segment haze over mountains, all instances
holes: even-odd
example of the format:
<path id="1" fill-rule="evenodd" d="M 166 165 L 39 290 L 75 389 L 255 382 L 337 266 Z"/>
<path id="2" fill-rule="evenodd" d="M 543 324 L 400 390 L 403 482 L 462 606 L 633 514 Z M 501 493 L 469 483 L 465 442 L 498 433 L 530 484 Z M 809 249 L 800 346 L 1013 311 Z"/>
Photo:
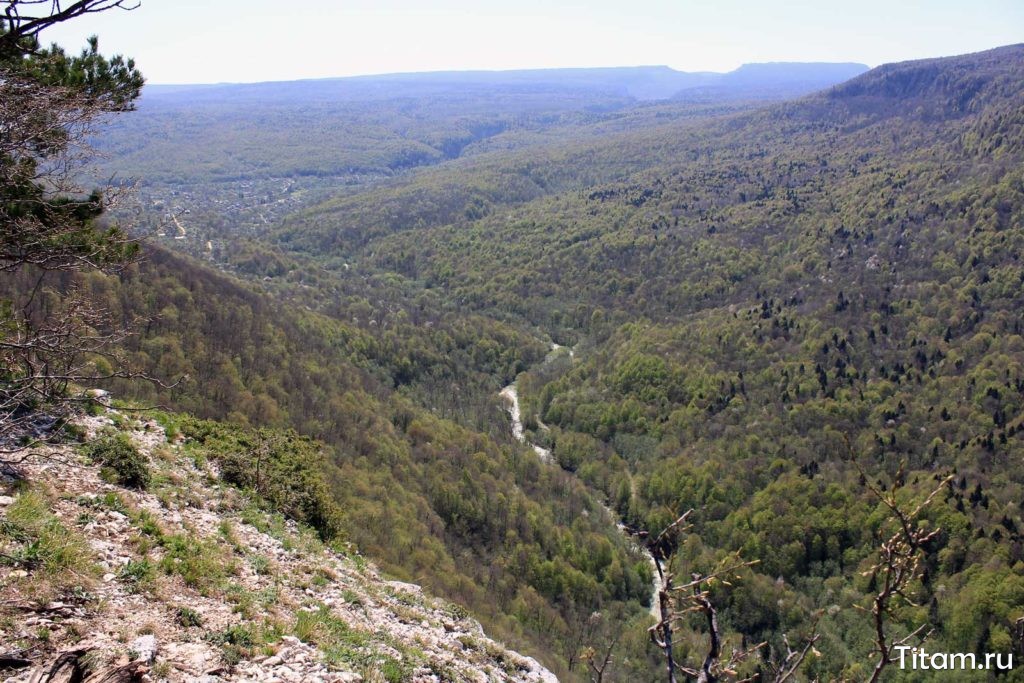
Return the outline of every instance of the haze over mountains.
<path id="1" fill-rule="evenodd" d="M 100 146 L 116 156 L 119 175 L 140 176 L 144 183 L 172 179 L 186 163 L 191 167 L 189 177 L 215 181 L 266 176 L 300 176 L 390 172 L 449 159 L 473 150 L 474 145 L 507 131 L 540 132 L 562 127 L 562 134 L 576 135 L 564 127 L 633 117 L 636 104 L 674 99 L 699 105 L 736 106 L 741 102 L 797 96 L 837 83 L 866 70 L 862 64 L 774 64 L 747 65 L 727 74 L 678 72 L 665 67 L 403 74 L 289 82 L 187 86 L 147 86 L 136 115 L 119 120 Z"/>
<path id="2" fill-rule="evenodd" d="M 891 632 L 903 637 L 925 622 L 933 629 L 929 650 L 1020 653 L 1024 571 L 1024 44 L 976 54 L 887 65 L 748 65 L 728 74 L 685 74 L 663 68 L 401 75 L 287 83 L 154 88 L 101 139 L 108 168 L 140 177 L 139 202 L 118 215 L 154 238 L 152 256 L 121 277 L 65 277 L 55 288 L 80 284 L 122 318 L 149 321 L 124 349 L 149 374 L 190 379 L 173 389 L 117 382 L 115 392 L 229 423 L 182 422 L 190 440 L 251 443 L 255 428 L 293 429 L 324 444 L 304 447 L 298 469 L 323 482 L 312 499 L 280 494 L 288 514 L 354 543 L 389 572 L 465 605 L 493 633 L 536 657 L 565 681 L 586 680 L 585 648 L 616 648 L 611 681 L 660 680 L 661 652 L 648 641 L 651 565 L 614 523 L 655 533 L 689 508 L 693 527 L 669 545 L 681 576 L 710 572 L 737 555 L 753 563 L 708 590 L 729 646 L 769 644 L 737 668 L 740 676 L 770 673 L 791 644 L 818 635 L 798 680 L 865 680 L 873 667 L 875 629 L 868 615 L 881 578 L 875 567 L 879 540 L 893 531 L 880 490 L 913 504 L 949 477 L 918 523 L 939 531 L 924 550 L 913 596 L 889 614 Z M 499 391 L 515 381 L 528 440 L 551 450 L 554 466 L 514 439 Z M 677 634 L 680 656 L 697 661 L 708 648 L 704 621 L 682 619 Z M 232 456 L 239 482 L 256 482 L 253 463 Z M 987 681 L 988 672 L 970 671 L 954 680 Z"/>
<path id="3" fill-rule="evenodd" d="M 109 159 L 105 169 L 116 176 L 139 179 L 141 203 L 163 202 L 175 192 L 177 211 L 202 212 L 205 219 L 193 227 L 193 244 L 224 236 L 221 227 L 207 235 L 209 222 L 255 230 L 287 212 L 342 190 L 364 187 L 383 177 L 461 157 L 609 135 L 663 123 L 737 110 L 769 100 L 804 94 L 841 81 L 867 68 L 861 64 L 772 64 L 747 65 L 727 74 L 678 72 L 665 67 L 402 74 L 288 82 L 191 86 L 147 86 L 136 113 L 119 118 L 97 144 Z M 206 215 L 219 206 L 228 210 Z"/>
<path id="4" fill-rule="evenodd" d="M 149 98 L 187 95 L 188 99 L 198 101 L 221 98 L 243 101 L 253 98 L 269 101 L 300 99 L 306 101 L 386 98 L 398 96 L 413 97 L 454 90 L 497 89 L 507 92 L 538 90 L 584 90 L 631 97 L 640 100 L 686 99 L 692 90 L 710 88 L 722 95 L 740 97 L 772 93 L 793 96 L 819 89 L 849 79 L 867 70 L 867 65 L 852 63 L 799 63 L 777 62 L 744 65 L 731 72 L 683 72 L 664 66 L 541 69 L 498 71 L 461 71 L 387 74 L 338 78 L 244 84 L 182 85 L 148 85 L 145 94 Z"/>

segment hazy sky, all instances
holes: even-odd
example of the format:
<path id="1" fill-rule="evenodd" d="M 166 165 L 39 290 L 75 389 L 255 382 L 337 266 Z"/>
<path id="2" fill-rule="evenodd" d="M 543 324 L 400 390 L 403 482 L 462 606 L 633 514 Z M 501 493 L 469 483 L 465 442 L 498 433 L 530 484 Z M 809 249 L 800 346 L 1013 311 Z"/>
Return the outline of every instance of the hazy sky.
<path id="1" fill-rule="evenodd" d="M 133 55 L 151 83 L 281 80 L 409 71 L 666 64 L 680 70 L 729 71 L 743 63 L 759 61 L 856 61 L 874 65 L 890 61 L 964 53 L 1024 41 L 1024 0 L 606 0 L 569 1 L 557 0 L 435 0 L 426 3 L 405 0 L 143 0 L 135 12 L 115 11 L 83 18 L 43 33 L 43 40 L 77 48 L 91 32 L 99 35 L 103 52 Z"/>

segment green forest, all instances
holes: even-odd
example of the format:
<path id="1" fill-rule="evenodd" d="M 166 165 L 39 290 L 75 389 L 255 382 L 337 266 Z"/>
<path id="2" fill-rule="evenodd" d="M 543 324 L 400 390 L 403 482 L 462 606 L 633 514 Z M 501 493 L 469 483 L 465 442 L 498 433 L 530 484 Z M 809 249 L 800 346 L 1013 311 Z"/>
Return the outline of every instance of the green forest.
<path id="1" fill-rule="evenodd" d="M 824 89 L 721 91 L 644 102 L 619 84 L 429 84 L 398 94 L 337 97 L 322 88 L 268 93 L 157 90 L 96 135 L 104 166 L 141 178 L 134 200 L 115 207 L 98 224 L 143 235 L 141 258 L 116 272 L 28 267 L 0 272 L 0 299 L 42 321 L 60 315 L 71 292 L 108 314 L 100 328 L 117 337 L 117 361 L 157 382 L 121 376 L 97 383 L 124 405 L 154 411 L 166 428 L 215 457 L 226 481 L 257 492 L 270 506 L 315 529 L 324 541 L 371 558 L 388 574 L 461 604 L 495 637 L 534 657 L 565 681 L 591 681 L 595 652 L 612 654 L 603 681 L 664 681 L 664 654 L 649 635 L 655 569 L 643 544 L 689 510 L 688 525 L 657 548 L 679 582 L 703 575 L 727 653 L 762 644 L 722 680 L 774 680 L 790 649 L 807 645 L 791 680 L 869 680 L 878 657 L 873 611 L 882 542 L 900 526 L 893 508 L 918 511 L 920 564 L 886 615 L 889 636 L 901 639 L 927 623 L 929 651 L 1024 653 L 1024 45 L 970 55 L 885 65 Z M 698 667 L 709 646 L 705 612 L 692 608 L 675 623 L 675 657 Z M 993 681 L 991 672 L 918 672 L 887 668 L 884 681 Z M 515 439 L 501 389 L 515 382 L 527 441 Z M 539 457 L 532 444 L 551 450 L 553 464 Z"/>

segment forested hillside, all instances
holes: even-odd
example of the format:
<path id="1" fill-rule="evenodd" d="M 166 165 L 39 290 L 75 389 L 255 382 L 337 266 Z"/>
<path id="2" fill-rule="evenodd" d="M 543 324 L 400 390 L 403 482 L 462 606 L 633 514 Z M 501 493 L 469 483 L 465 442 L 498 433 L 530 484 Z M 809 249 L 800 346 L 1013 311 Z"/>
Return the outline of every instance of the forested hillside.
<path id="1" fill-rule="evenodd" d="M 1005 651 L 1016 646 L 1023 592 L 1021 522 L 1024 385 L 1020 248 L 1024 237 L 1023 118 L 1024 48 L 1015 46 L 964 57 L 883 66 L 841 86 L 800 100 L 696 124 L 672 124 L 575 146 L 524 152 L 507 161 L 430 171 L 403 184 L 329 203 L 288 220 L 279 243 L 292 250 L 397 273 L 489 315 L 530 321 L 562 343 L 579 344 L 574 359 L 520 376 L 528 410 L 551 428 L 535 438 L 550 441 L 561 464 L 607 496 L 627 521 L 656 531 L 685 509 L 695 508 L 695 529 L 680 552 L 691 565 L 706 569 L 730 550 L 758 563 L 745 580 L 716 594 L 730 628 L 750 639 L 776 640 L 821 609 L 819 658 L 806 665 L 817 677 L 862 676 L 868 666 L 872 624 L 860 611 L 873 587 L 864 577 L 884 517 L 870 488 L 903 485 L 920 495 L 945 475 L 954 478 L 928 519 L 941 530 L 925 574 L 923 607 L 902 612 L 907 627 L 924 617 L 937 627 L 932 648 L 953 651 Z M 515 192 L 527 180 L 533 194 Z"/>
<path id="2" fill-rule="evenodd" d="M 867 69 L 859 64 L 776 64 L 748 65 L 730 73 L 685 73 L 662 67 L 403 74 L 274 83 L 167 86 L 147 86 L 134 115 L 117 119 L 95 142 L 104 157 L 104 171 L 138 183 L 133 205 L 120 208 L 119 216 L 131 222 L 139 234 L 164 238 L 178 248 L 222 262 L 235 237 L 264 233 L 287 215 L 342 193 L 356 192 L 421 167 L 438 165 L 454 159 L 604 135 L 676 119 L 691 119 L 746 108 L 757 102 L 802 94 L 840 82 Z"/>
<path id="3" fill-rule="evenodd" d="M 48 281 L 54 291 L 38 306 L 40 315 L 57 302 L 58 292 L 76 288 L 137 333 L 123 344 L 129 366 L 175 384 L 166 390 L 154 383 L 123 381 L 109 386 L 117 395 L 243 426 L 290 428 L 321 441 L 320 447 L 300 448 L 296 441 L 259 436 L 296 476 L 312 466 L 311 481 L 324 480 L 327 489 L 297 487 L 285 505 L 329 540 L 351 542 L 394 576 L 416 582 L 466 605 L 496 634 L 557 662 L 574 635 L 574 625 L 601 607 L 617 611 L 624 620 L 644 613 L 639 604 L 650 597 L 651 571 L 647 560 L 618 534 L 596 495 L 568 474 L 545 467 L 493 427 L 504 419 L 496 394 L 502 379 L 543 358 L 545 346 L 507 326 L 474 316 L 453 320 L 423 314 L 417 324 L 357 325 L 301 310 L 293 310 L 250 288 L 166 251 L 156 250 L 120 278 L 96 274 Z M 185 436 L 241 456 L 242 481 L 251 480 L 258 440 L 254 435 L 239 437 L 215 424 L 188 423 L 180 428 Z M 473 431 L 441 415 L 469 420 L 458 386 L 464 385 L 482 429 Z M 31 289 L 36 275 L 28 273 L 12 286 Z"/>
<path id="4" fill-rule="evenodd" d="M 650 560 L 614 523 L 654 536 L 689 508 L 693 527 L 662 547 L 680 576 L 710 573 L 733 557 L 742 566 L 708 592 L 729 648 L 768 643 L 736 668 L 737 675 L 770 674 L 792 644 L 811 642 L 797 676 L 801 680 L 867 680 L 877 657 L 871 599 L 880 591 L 874 564 L 894 518 L 886 494 L 911 509 L 948 478 L 921 518 L 929 537 L 914 597 L 890 614 L 889 631 L 902 638 L 924 622 L 933 627 L 929 650 L 1021 653 L 1020 619 L 1024 617 L 1024 332 L 1024 45 L 972 55 L 882 66 L 836 86 L 846 69 L 746 67 L 720 79 L 698 78 L 682 87 L 661 71 L 560 74 L 557 83 L 493 83 L 454 75 L 390 84 L 405 91 L 337 98 L 334 82 L 158 90 L 99 143 L 126 175 L 142 174 L 141 203 L 116 217 L 158 237 L 145 259 L 120 275 L 49 275 L 33 304 L 42 310 L 78 287 L 134 332 L 122 347 L 132 366 L 175 386 L 112 381 L 114 395 L 232 424 L 182 420 L 181 431 L 207 447 L 257 451 L 259 428 L 273 427 L 284 466 L 315 473 L 317 496 L 289 509 L 326 536 L 350 541 L 398 578 L 422 584 L 471 609 L 492 633 L 535 655 L 565 680 L 586 680 L 596 647 L 614 654 L 604 680 L 661 680 L 660 651 L 649 643 Z M 515 380 L 529 442 L 552 449 L 553 466 L 513 438 L 499 390 Z M 706 622 L 690 613 L 675 626 L 679 660 L 700 660 L 708 649 Z M 34 272 L 3 285 L 15 293 L 33 290 Z M 810 81 L 826 89 L 781 103 L 780 94 L 804 94 Z M 638 88 L 654 88 L 665 101 L 643 102 Z M 949 680 L 987 680 L 985 672 L 956 673 Z M 889 669 L 886 680 L 923 680 Z M 242 485 L 254 476 L 239 459 Z"/>

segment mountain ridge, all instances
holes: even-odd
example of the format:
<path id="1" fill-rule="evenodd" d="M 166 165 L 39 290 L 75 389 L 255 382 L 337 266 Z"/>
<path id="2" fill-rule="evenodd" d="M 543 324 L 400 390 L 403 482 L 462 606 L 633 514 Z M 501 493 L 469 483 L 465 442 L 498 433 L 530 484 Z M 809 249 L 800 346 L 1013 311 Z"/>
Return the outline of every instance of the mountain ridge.
<path id="1" fill-rule="evenodd" d="M 1012 98 L 1016 93 L 1024 63 L 1024 43 L 959 56 L 918 60 L 882 65 L 844 83 L 832 87 L 826 94 L 827 98 L 839 100 L 859 98 L 880 101 L 901 101 L 905 105 L 929 107 L 932 116 L 947 116 L 968 114 L 978 98 L 993 97 Z"/>
<path id="2" fill-rule="evenodd" d="M 289 90 L 308 96 L 346 95 L 344 85 L 365 96 L 374 96 L 373 88 L 393 85 L 415 88 L 486 87 L 551 87 L 607 90 L 613 94 L 633 96 L 642 101 L 669 99 L 688 89 L 722 84 L 736 88 L 766 79 L 774 83 L 781 81 L 795 87 L 807 81 L 811 86 L 820 82 L 834 83 L 866 71 L 867 65 L 849 62 L 767 62 L 744 64 L 734 70 L 725 72 L 699 71 L 680 71 L 665 65 L 614 67 L 589 67 L 411 72 L 245 83 L 189 84 L 147 84 L 144 96 L 156 97 L 177 96 L 193 91 L 195 95 L 208 96 L 217 91 L 234 91 L 235 96 L 261 93 L 265 96 L 282 97 Z"/>

